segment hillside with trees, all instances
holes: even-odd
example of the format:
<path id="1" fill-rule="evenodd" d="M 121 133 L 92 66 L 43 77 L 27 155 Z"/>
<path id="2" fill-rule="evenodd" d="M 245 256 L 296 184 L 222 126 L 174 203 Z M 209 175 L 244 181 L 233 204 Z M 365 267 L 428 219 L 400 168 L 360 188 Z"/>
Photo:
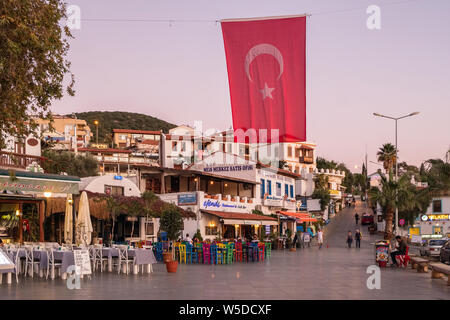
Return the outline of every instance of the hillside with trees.
<path id="1" fill-rule="evenodd" d="M 96 126 L 94 123 L 95 119 L 99 121 L 98 136 L 99 143 L 111 143 L 110 136 L 112 129 L 123 129 L 146 130 L 163 130 L 163 132 L 167 133 L 169 129 L 176 127 L 175 125 L 160 119 L 147 115 L 138 113 L 124 112 L 90 111 L 92 112 L 75 113 L 77 118 L 85 120 L 90 127 L 93 134 L 93 142 L 95 142 L 96 134 Z"/>

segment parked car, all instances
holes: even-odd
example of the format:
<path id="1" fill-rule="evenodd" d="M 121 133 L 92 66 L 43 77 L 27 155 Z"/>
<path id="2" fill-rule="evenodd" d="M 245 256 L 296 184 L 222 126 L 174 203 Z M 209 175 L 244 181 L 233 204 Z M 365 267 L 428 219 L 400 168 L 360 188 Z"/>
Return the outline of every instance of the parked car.
<path id="1" fill-rule="evenodd" d="M 440 254 L 441 249 L 448 240 L 449 239 L 431 239 L 425 244 L 420 249 L 420 255 L 423 256 L 430 256 L 428 257 L 435 256 L 439 256 Z"/>
<path id="2" fill-rule="evenodd" d="M 440 251 L 440 261 L 444 263 L 449 263 L 450 265 L 450 240 L 443 245 Z"/>
<path id="3" fill-rule="evenodd" d="M 369 224 L 369 225 L 374 223 L 374 216 L 371 214 L 370 214 L 367 213 L 363 215 L 361 219 L 361 225 L 365 225 Z"/>

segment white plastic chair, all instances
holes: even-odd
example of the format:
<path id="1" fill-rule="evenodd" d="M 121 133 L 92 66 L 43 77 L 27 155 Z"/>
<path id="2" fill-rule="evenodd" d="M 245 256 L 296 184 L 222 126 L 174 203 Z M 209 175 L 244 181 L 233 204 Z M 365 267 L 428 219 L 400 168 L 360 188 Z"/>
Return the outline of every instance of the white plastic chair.
<path id="1" fill-rule="evenodd" d="M 126 264 L 126 274 L 129 274 L 129 266 L 130 262 L 133 266 L 134 262 L 134 258 L 132 259 L 131 260 L 128 256 L 128 251 L 127 246 L 120 246 L 118 247 L 119 253 L 119 259 L 118 272 L 120 275 L 121 268 L 124 263 Z"/>
<path id="2" fill-rule="evenodd" d="M 47 280 L 50 272 L 51 276 L 52 281 L 55 277 L 55 268 L 58 268 L 58 275 L 62 274 L 61 273 L 61 271 L 62 263 L 56 262 L 55 261 L 53 248 L 49 247 L 51 248 L 46 248 L 47 260 L 47 271 L 46 278 Z"/>
<path id="3" fill-rule="evenodd" d="M 39 265 L 40 261 L 34 260 L 34 258 L 33 247 L 27 246 L 24 247 L 26 254 L 26 259 L 25 272 L 26 276 L 27 274 L 31 276 L 32 279 L 34 277 L 35 265 L 37 269 L 35 270 L 39 270 Z M 29 269 L 29 268 L 31 268 L 31 273 Z"/>
<path id="4" fill-rule="evenodd" d="M 99 264 L 100 266 L 100 271 L 103 272 L 104 263 L 104 261 L 107 266 L 108 259 L 105 257 L 103 257 L 103 248 L 101 247 L 95 246 L 93 250 L 94 250 L 95 253 L 94 258 L 95 263 L 94 270 L 96 270 L 98 266 Z"/>

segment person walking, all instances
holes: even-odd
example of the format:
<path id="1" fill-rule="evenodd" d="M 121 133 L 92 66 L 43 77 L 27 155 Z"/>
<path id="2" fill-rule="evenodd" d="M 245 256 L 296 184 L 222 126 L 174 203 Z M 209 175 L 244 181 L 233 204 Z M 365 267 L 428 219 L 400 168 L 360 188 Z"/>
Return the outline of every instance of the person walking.
<path id="1" fill-rule="evenodd" d="M 319 247 L 319 249 L 321 249 L 323 244 L 323 232 L 320 228 L 317 234 L 317 239 Z"/>
<path id="2" fill-rule="evenodd" d="M 356 248 L 360 248 L 361 241 L 362 237 L 362 234 L 358 228 L 355 233 L 355 244 Z"/>
<path id="3" fill-rule="evenodd" d="M 351 249 L 351 247 L 353 240 L 352 232 L 350 231 L 348 231 L 347 239 L 346 241 L 349 249 L 350 247 Z"/>
<path id="4" fill-rule="evenodd" d="M 358 213 L 355 213 L 355 220 L 357 226 L 359 221 L 359 217 Z"/>

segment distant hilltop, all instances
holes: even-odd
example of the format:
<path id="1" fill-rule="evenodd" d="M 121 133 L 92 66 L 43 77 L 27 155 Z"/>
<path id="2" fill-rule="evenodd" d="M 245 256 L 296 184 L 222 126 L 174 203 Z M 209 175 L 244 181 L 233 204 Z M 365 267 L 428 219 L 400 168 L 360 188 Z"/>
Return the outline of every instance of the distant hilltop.
<path id="1" fill-rule="evenodd" d="M 163 130 L 164 133 L 168 133 L 169 129 L 176 127 L 176 125 L 154 117 L 140 113 L 136 113 L 116 111 L 108 112 L 110 111 L 91 111 L 89 112 L 75 113 L 77 118 L 85 120 L 89 126 L 93 135 L 92 141 L 95 141 L 96 135 L 96 126 L 94 123 L 95 119 L 99 121 L 98 136 L 99 143 L 109 143 L 112 129 L 123 129 L 146 130 Z"/>

